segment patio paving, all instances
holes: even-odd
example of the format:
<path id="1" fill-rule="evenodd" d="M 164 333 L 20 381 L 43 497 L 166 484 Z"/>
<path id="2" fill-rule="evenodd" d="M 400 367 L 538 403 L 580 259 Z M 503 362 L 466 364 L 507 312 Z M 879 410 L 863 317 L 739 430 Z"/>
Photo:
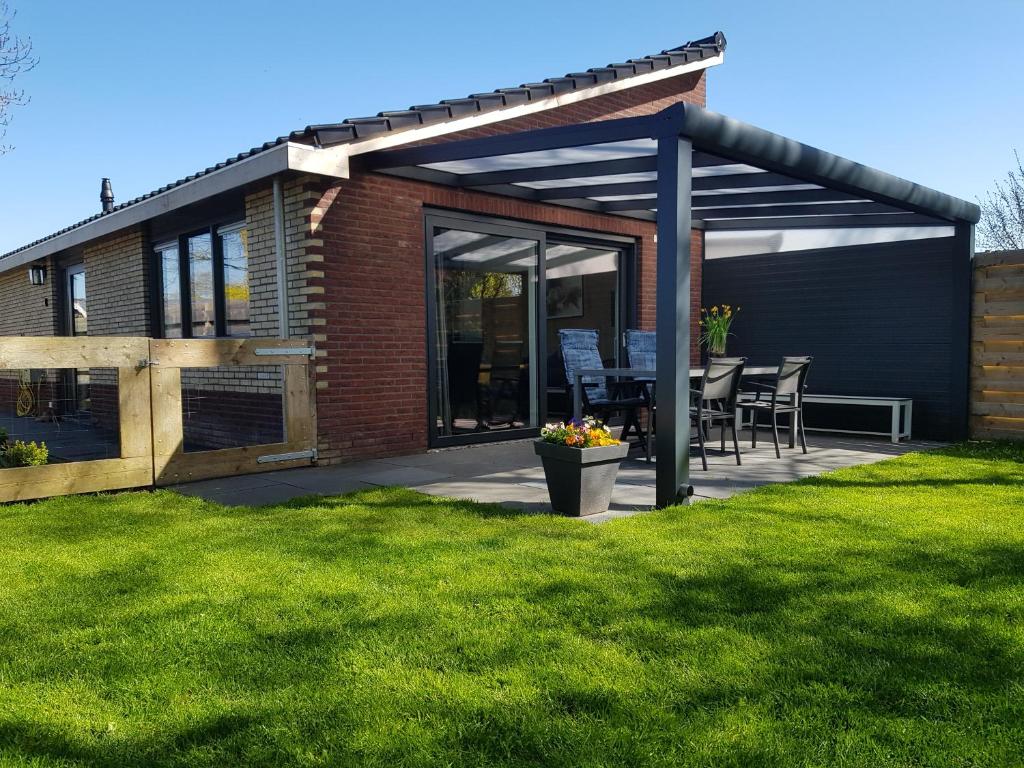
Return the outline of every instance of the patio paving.
<path id="1" fill-rule="evenodd" d="M 533 453 L 532 439 L 512 442 L 439 450 L 414 455 L 331 466 L 293 469 L 172 486 L 173 490 L 227 505 L 259 506 L 310 495 L 333 495 L 380 486 L 405 486 L 424 493 L 497 503 L 527 511 L 544 512 L 550 510 L 541 462 Z M 699 457 L 691 456 L 691 482 L 696 491 L 692 501 L 730 496 L 765 484 L 787 482 L 840 468 L 876 462 L 912 451 L 936 449 L 943 444 L 916 440 L 895 445 L 883 439 L 809 435 L 809 454 L 783 447 L 781 460 L 775 458 L 770 436 L 759 436 L 758 448 L 751 448 L 747 431 L 741 438 L 742 466 L 736 465 L 734 456 L 709 451 L 709 471 L 702 471 Z M 655 469 L 635 451 L 621 466 L 609 512 L 585 518 L 594 523 L 631 515 L 651 508 L 655 501 Z"/>

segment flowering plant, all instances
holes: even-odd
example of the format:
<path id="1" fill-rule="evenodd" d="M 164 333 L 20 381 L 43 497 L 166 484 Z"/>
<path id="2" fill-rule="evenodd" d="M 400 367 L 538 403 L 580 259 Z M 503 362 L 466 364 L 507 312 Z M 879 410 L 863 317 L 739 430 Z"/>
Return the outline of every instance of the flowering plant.
<path id="1" fill-rule="evenodd" d="M 567 423 L 548 424 L 541 431 L 541 438 L 544 442 L 580 448 L 586 448 L 615 445 L 620 444 L 619 440 L 613 437 L 609 428 L 590 417 L 580 420 L 573 420 Z"/>
<path id="2" fill-rule="evenodd" d="M 702 329 L 700 340 L 707 348 L 710 354 L 720 356 L 725 354 L 727 338 L 731 335 L 730 329 L 736 313 L 740 312 L 740 306 L 733 311 L 731 305 L 723 304 L 720 309 L 717 305 L 707 308 L 702 308 L 699 324 Z"/>

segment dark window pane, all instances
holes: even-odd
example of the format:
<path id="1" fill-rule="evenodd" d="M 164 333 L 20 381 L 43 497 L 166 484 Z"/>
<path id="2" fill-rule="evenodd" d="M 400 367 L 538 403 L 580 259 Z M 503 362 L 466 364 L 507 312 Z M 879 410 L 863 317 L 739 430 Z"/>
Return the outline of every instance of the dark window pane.
<path id="1" fill-rule="evenodd" d="M 437 408 L 436 434 L 441 437 L 539 426 L 535 379 L 537 348 L 535 323 L 538 256 L 537 241 L 468 231 L 437 228 L 432 235 L 435 262 L 436 322 L 434 333 L 437 387 L 434 395 Z"/>
<path id="2" fill-rule="evenodd" d="M 226 331 L 229 336 L 250 336 L 250 297 L 247 247 L 248 241 L 246 229 L 242 229 L 221 234 L 223 261 L 223 278 L 225 295 L 226 321 Z"/>
<path id="3" fill-rule="evenodd" d="M 85 274 L 83 270 L 69 275 L 70 283 L 72 322 L 72 336 L 87 335 L 88 317 L 86 297 Z"/>
<path id="4" fill-rule="evenodd" d="M 188 238 L 190 280 L 192 332 L 193 337 L 211 337 L 216 335 L 214 288 L 211 237 L 208 233 Z"/>
<path id="5" fill-rule="evenodd" d="M 161 278 L 162 284 L 162 322 L 164 336 L 168 338 L 180 338 L 182 334 L 180 275 L 180 266 L 178 250 L 177 246 L 171 246 L 160 251 Z"/>

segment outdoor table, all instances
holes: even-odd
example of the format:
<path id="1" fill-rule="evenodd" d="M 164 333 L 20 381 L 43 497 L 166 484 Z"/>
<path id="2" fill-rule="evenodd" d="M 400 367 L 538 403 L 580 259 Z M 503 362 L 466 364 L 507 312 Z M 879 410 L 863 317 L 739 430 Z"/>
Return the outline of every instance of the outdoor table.
<path id="1" fill-rule="evenodd" d="M 573 391 L 573 413 L 574 419 L 578 420 L 582 418 L 582 378 L 587 377 L 597 377 L 628 378 L 633 380 L 654 382 L 656 378 L 656 369 L 631 368 L 621 368 L 579 369 L 574 372 Z M 769 376 L 777 374 L 779 366 L 753 366 L 744 368 L 742 376 Z M 688 376 L 692 379 L 699 379 L 703 377 L 704 368 L 690 368 Z"/>

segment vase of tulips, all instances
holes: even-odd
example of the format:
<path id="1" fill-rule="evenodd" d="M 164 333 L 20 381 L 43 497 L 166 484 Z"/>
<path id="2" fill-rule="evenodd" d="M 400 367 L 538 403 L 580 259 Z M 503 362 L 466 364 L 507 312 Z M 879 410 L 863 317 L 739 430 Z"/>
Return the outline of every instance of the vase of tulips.
<path id="1" fill-rule="evenodd" d="M 541 430 L 541 438 L 535 444 L 535 453 L 541 457 L 552 507 L 556 512 L 576 516 L 584 516 L 608 511 L 619 465 L 628 453 L 629 445 L 614 438 L 608 428 L 592 419 L 588 419 L 548 425 Z"/>
<path id="2" fill-rule="evenodd" d="M 702 308 L 699 324 L 701 328 L 700 341 L 708 351 L 710 357 L 722 357 L 726 355 L 726 348 L 728 339 L 731 334 L 730 329 L 736 314 L 740 311 L 740 307 L 733 308 L 726 303 L 720 306 L 716 305 L 709 308 Z"/>

